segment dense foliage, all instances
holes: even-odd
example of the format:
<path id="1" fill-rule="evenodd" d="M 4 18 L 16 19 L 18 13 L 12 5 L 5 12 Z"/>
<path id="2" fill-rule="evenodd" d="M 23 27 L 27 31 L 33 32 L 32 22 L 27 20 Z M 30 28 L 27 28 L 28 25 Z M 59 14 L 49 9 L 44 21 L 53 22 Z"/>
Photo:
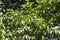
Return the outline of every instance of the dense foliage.
<path id="1" fill-rule="evenodd" d="M 55 25 L 57 27 L 58 24 L 60 24 L 60 18 L 59 20 L 60 16 L 60 5 L 59 7 L 60 4 L 60 0 L 17 0 L 19 1 L 15 0 L 0 0 L 1 4 L 0 2 L 1 7 L 0 5 L 1 9 L 0 7 L 0 40 L 48 40 L 48 38 L 51 40 L 51 39 L 54 40 L 58 40 L 59 38 L 60 32 L 60 28 L 58 25 L 58 29 L 55 29 Z"/>

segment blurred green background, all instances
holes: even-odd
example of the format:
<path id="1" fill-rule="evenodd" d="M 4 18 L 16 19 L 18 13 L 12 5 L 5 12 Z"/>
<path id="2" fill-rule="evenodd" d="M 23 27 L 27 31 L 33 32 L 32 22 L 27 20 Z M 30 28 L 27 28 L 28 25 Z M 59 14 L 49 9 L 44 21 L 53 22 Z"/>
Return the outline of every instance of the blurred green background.
<path id="1" fill-rule="evenodd" d="M 60 40 L 60 0 L 0 0 L 0 40 Z M 6 13 L 5 11 L 6 9 Z M 5 10 L 2 10 L 3 9 Z"/>

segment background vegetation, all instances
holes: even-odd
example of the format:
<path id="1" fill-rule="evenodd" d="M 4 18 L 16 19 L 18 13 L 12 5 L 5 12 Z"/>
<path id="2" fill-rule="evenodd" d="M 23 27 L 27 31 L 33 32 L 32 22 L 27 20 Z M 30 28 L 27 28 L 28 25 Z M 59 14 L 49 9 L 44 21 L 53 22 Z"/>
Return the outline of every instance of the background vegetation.
<path id="1" fill-rule="evenodd" d="M 59 28 L 60 24 L 60 0 L 0 0 L 0 40 L 49 40 L 47 39 L 52 40 L 59 40 L 60 36 L 60 26 Z"/>

